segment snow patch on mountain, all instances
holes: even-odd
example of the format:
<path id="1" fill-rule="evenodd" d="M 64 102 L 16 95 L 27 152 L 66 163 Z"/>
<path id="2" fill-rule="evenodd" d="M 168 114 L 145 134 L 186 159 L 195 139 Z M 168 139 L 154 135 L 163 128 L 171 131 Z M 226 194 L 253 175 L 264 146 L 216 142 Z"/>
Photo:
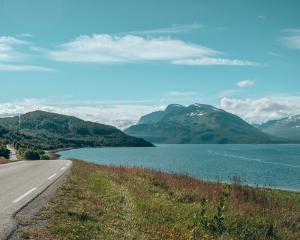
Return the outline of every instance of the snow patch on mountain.
<path id="1" fill-rule="evenodd" d="M 206 114 L 205 112 L 193 112 L 188 114 L 186 115 L 188 116 L 192 116 L 190 117 L 197 116 L 202 116 Z"/>

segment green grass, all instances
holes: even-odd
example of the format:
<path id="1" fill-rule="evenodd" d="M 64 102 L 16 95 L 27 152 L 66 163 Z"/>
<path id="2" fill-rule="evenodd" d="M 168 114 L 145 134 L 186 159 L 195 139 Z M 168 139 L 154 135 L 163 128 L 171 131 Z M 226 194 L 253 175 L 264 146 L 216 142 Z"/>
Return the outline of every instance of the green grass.
<path id="1" fill-rule="evenodd" d="M 207 182 L 184 176 L 168 174 L 144 169 L 100 166 L 86 163 L 81 161 L 75 161 L 67 182 L 58 191 L 50 203 L 48 208 L 42 210 L 35 218 L 49 221 L 46 227 L 30 228 L 22 232 L 23 236 L 30 239 L 70 239 L 74 240 L 95 239 L 222 239 L 285 239 L 300 239 L 300 194 L 291 192 L 261 189 L 241 186 L 236 184 L 231 186 L 229 198 L 224 197 L 224 186 L 220 184 Z"/>

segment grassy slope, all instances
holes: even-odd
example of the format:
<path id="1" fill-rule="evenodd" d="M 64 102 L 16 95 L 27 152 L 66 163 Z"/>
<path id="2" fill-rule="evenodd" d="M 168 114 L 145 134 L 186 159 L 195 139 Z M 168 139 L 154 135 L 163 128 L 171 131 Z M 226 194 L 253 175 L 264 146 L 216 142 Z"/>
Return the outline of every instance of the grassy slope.
<path id="1" fill-rule="evenodd" d="M 4 164 L 10 162 L 10 161 L 5 158 L 1 157 L 0 158 L 0 164 Z"/>
<path id="2" fill-rule="evenodd" d="M 99 166 L 75 160 L 69 180 L 59 190 L 47 209 L 43 209 L 36 218 L 48 221 L 48 227 L 30 228 L 22 233 L 25 237 L 39 239 L 171 239 L 300 239 L 300 194 L 275 190 L 264 190 L 236 185 L 232 187 L 230 198 L 226 204 L 225 219 L 225 230 L 222 237 L 212 230 L 205 230 L 200 222 L 204 219 L 199 216 L 201 209 L 199 201 L 204 196 L 208 198 L 208 217 L 211 218 L 216 212 L 216 206 L 222 193 L 223 185 L 205 182 L 188 177 L 168 174 L 147 170 L 132 168 L 123 168 Z"/>

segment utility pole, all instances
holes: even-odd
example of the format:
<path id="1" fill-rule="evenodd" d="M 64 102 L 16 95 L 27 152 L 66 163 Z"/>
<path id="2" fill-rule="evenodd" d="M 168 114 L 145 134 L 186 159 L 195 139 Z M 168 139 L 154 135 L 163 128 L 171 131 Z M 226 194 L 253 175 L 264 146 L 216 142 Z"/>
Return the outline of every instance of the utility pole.
<path id="1" fill-rule="evenodd" d="M 19 127 L 18 131 L 20 132 L 21 128 L 21 114 L 19 114 Z"/>

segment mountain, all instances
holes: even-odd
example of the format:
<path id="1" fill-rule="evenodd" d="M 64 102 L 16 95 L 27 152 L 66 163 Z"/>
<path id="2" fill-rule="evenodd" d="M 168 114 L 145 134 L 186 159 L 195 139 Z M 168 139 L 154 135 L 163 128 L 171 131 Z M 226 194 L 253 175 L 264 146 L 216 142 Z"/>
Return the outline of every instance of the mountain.
<path id="1" fill-rule="evenodd" d="M 12 141 L 18 141 L 22 143 L 31 145 L 41 149 L 52 149 L 74 147 L 87 147 L 110 146 L 153 146 L 152 144 L 142 139 L 126 135 L 126 134 L 114 127 L 97 123 L 82 120 L 75 117 L 41 111 L 34 111 L 23 115 L 14 117 L 0 118 L 0 138 L 2 134 L 2 139 L 8 139 Z"/>
<path id="2" fill-rule="evenodd" d="M 262 132 L 249 124 L 237 116 L 209 105 L 201 104 L 194 104 L 186 107 L 178 104 L 171 104 L 163 111 L 154 112 L 144 116 L 140 120 L 137 125 L 134 125 L 125 130 L 125 133 L 133 136 L 140 137 L 155 143 L 239 143 L 276 143 L 282 140 Z"/>
<path id="3" fill-rule="evenodd" d="M 300 115 L 297 115 L 293 116 L 277 120 L 272 120 L 265 123 L 257 127 L 261 130 L 268 134 L 298 142 L 300 142 Z"/>

